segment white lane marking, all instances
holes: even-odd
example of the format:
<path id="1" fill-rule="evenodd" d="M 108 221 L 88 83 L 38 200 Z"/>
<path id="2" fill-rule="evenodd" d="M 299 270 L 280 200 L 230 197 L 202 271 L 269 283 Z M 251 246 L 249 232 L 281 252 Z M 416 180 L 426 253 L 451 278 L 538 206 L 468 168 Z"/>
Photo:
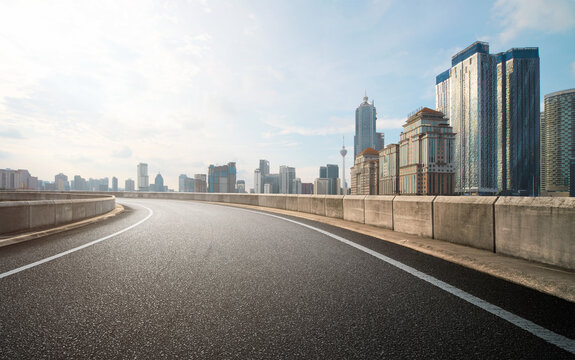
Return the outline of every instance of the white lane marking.
<path id="1" fill-rule="evenodd" d="M 138 205 L 146 209 L 149 213 L 147 217 L 132 225 L 117 232 L 74 248 L 40 260 L 23 266 L 0 274 L 0 279 L 4 278 L 17 273 L 34 267 L 56 259 L 77 251 L 93 245 L 118 235 L 125 232 L 138 226 L 149 219 L 153 214 L 152 210 L 142 205 Z"/>
<path id="2" fill-rule="evenodd" d="M 414 276 L 435 286 L 492 314 L 556 346 L 575 355 L 575 340 L 571 339 L 547 329 L 532 322 L 485 301 L 451 285 L 402 263 L 363 246 L 331 233 L 315 227 L 296 221 L 279 216 L 261 212 L 246 210 L 246 211 L 276 218 L 291 222 L 318 232 L 328 236 L 371 255 Z"/>

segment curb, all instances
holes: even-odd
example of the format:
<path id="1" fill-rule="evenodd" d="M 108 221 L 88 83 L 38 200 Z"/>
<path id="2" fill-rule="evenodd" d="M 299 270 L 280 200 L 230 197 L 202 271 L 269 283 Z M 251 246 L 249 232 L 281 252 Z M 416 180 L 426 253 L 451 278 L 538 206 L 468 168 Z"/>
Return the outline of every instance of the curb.
<path id="1" fill-rule="evenodd" d="M 0 239 L 0 247 L 2 247 L 39 238 L 67 231 L 88 225 L 116 216 L 124 211 L 124 207 L 119 204 L 115 204 L 115 209 L 105 214 L 95 217 L 53 228 L 14 236 L 8 238 Z"/>

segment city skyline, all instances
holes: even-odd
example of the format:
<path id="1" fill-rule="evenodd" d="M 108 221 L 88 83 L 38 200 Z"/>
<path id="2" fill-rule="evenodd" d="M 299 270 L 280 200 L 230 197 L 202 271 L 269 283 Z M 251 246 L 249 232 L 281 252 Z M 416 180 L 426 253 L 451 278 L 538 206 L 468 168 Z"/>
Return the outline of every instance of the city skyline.
<path id="1" fill-rule="evenodd" d="M 0 168 L 27 169 L 41 180 L 52 180 L 57 173 L 94 178 L 117 177 L 122 185 L 127 178 L 136 179 L 135 164 L 148 163 L 151 177 L 161 169 L 167 187 L 177 190 L 179 174 L 207 173 L 209 165 L 237 162 L 237 179 L 246 180 L 246 189 L 253 188 L 253 173 L 260 159 L 293 166 L 304 183 L 313 182 L 322 163 L 341 164 L 341 137 L 354 138 L 354 111 L 365 92 L 376 102 L 378 113 L 377 130 L 385 133 L 386 143 L 396 143 L 408 113 L 421 106 L 435 107 L 435 76 L 450 67 L 451 56 L 475 41 L 488 41 L 492 54 L 518 47 L 538 47 L 540 59 L 540 104 L 545 94 L 572 88 L 575 78 L 575 49 L 567 44 L 575 43 L 575 5 L 569 1 L 496 1 L 476 4 L 452 2 L 426 4 L 388 1 L 345 4 L 319 4 L 296 2 L 213 4 L 207 2 L 75 3 L 50 4 L 32 1 L 0 5 L 0 47 L 4 55 L 0 61 Z M 442 21 L 425 16 L 442 7 Z M 404 19 L 418 17 L 420 32 Z M 351 151 L 345 163 L 354 164 Z"/>

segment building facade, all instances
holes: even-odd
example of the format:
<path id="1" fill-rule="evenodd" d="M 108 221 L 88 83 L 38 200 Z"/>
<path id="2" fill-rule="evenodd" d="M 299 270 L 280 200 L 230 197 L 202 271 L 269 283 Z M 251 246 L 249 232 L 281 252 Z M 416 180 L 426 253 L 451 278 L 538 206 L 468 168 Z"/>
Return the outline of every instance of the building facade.
<path id="1" fill-rule="evenodd" d="M 379 153 L 378 151 L 370 147 L 368 147 L 356 157 L 354 165 L 351 169 L 351 195 L 378 195 L 378 175 Z"/>
<path id="2" fill-rule="evenodd" d="M 230 162 L 226 165 L 218 166 L 210 165 L 208 171 L 208 193 L 235 193 L 236 175 L 236 169 L 235 162 Z"/>
<path id="3" fill-rule="evenodd" d="M 570 163 L 575 157 L 575 89 L 571 89 L 547 94 L 544 98 L 545 105 L 541 125 L 541 178 L 542 190 L 547 194 L 558 192 L 569 192 L 572 176 L 570 173 Z"/>
<path id="4" fill-rule="evenodd" d="M 362 102 L 355 111 L 355 125 L 354 148 L 354 159 L 364 150 L 369 147 L 378 150 L 384 147 L 384 137 L 383 133 L 377 133 L 376 128 L 377 113 L 373 101 L 369 104 L 367 95 L 365 95 Z"/>
<path id="5" fill-rule="evenodd" d="M 194 177 L 194 192 L 206 193 L 207 191 L 207 178 L 206 174 L 195 174 Z"/>
<path id="6" fill-rule="evenodd" d="M 137 181 L 138 191 L 148 191 L 149 189 L 148 164 L 144 163 L 139 163 L 137 166 Z"/>
<path id="7" fill-rule="evenodd" d="M 128 192 L 135 191 L 135 184 L 134 180 L 130 179 L 126 179 L 128 180 L 125 180 L 125 191 Z"/>
<path id="8" fill-rule="evenodd" d="M 399 192 L 403 194 L 424 195 L 448 195 L 453 194 L 454 186 L 454 170 L 453 159 L 455 135 L 443 113 L 427 108 L 423 108 L 407 119 L 403 126 L 404 130 L 400 135 L 399 150 Z M 388 164 L 393 162 L 393 158 L 389 155 Z M 393 154 L 391 146 L 389 154 Z M 393 177 L 389 176 L 388 181 Z M 390 164 L 390 168 L 394 167 Z"/>
<path id="9" fill-rule="evenodd" d="M 455 134 L 455 189 L 456 193 L 489 194 L 537 194 L 539 187 L 539 58 L 538 48 L 529 48 L 511 49 L 505 53 L 489 54 L 489 44 L 482 42 L 476 42 L 452 57 L 452 67 L 436 77 L 436 109 L 443 112 L 449 119 Z"/>
<path id="10" fill-rule="evenodd" d="M 284 166 L 280 166 L 279 173 L 279 193 L 284 194 L 291 194 L 295 193 L 295 189 L 293 187 L 293 182 L 296 177 L 296 173 L 295 168 L 282 165 Z"/>
<path id="11" fill-rule="evenodd" d="M 389 144 L 379 154 L 379 194 L 384 195 L 394 195 L 399 194 L 399 144 Z"/>
<path id="12" fill-rule="evenodd" d="M 39 183 L 38 178 L 31 176 L 28 170 L 24 169 L 13 170 L 11 169 L 0 169 L 0 189 L 4 190 L 13 189 L 26 189 L 39 190 Z"/>

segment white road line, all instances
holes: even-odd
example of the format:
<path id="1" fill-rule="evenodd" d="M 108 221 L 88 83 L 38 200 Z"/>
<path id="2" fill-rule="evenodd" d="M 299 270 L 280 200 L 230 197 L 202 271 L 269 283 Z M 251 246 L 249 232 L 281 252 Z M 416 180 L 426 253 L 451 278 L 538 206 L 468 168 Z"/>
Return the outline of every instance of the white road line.
<path id="1" fill-rule="evenodd" d="M 575 355 L 575 341 L 545 328 L 472 295 L 460 289 L 402 263 L 370 249 L 339 236 L 315 227 L 296 221 L 279 216 L 266 213 L 248 210 L 243 210 L 288 221 L 321 233 L 369 254 L 416 277 L 433 285 L 492 314 L 556 346 Z"/>
<path id="2" fill-rule="evenodd" d="M 132 225 L 117 232 L 99 239 L 90 242 L 77 247 L 40 260 L 9 271 L 4 273 L 0 274 L 0 279 L 4 278 L 9 276 L 45 263 L 59 258 L 69 254 L 93 245 L 118 235 L 136 227 L 148 220 L 153 214 L 153 211 L 145 206 L 139 205 L 146 209 L 149 213 L 147 217 Z"/>

